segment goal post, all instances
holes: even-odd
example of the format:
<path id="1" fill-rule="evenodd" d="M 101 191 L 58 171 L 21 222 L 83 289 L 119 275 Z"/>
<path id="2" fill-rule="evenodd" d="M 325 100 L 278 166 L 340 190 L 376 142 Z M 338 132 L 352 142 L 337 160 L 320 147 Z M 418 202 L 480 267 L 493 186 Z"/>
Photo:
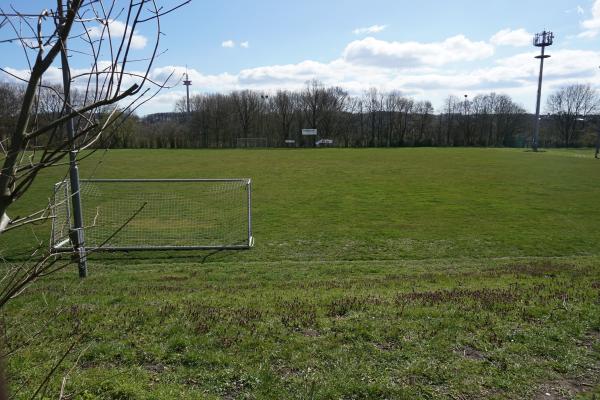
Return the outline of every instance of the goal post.
<path id="1" fill-rule="evenodd" d="M 86 238 L 86 251 L 182 250 L 241 250 L 253 247 L 252 224 L 252 183 L 250 179 L 81 179 L 80 184 L 80 193 L 84 214 L 84 227 Z M 70 204 L 70 185 L 68 180 L 56 183 L 54 191 L 52 227 L 50 248 L 54 252 L 73 252 L 73 246 L 69 234 L 71 230 L 72 212 Z"/>
<path id="2" fill-rule="evenodd" d="M 236 140 L 236 148 L 268 148 L 268 141 L 266 137 L 238 137 Z"/>

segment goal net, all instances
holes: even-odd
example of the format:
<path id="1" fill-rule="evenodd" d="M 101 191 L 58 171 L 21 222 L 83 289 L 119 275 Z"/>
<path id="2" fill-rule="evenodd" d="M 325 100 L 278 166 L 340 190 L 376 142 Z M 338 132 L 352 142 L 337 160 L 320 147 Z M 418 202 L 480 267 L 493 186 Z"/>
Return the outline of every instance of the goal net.
<path id="1" fill-rule="evenodd" d="M 267 138 L 237 138 L 236 145 L 239 148 L 264 148 L 268 147 L 268 143 Z"/>
<path id="2" fill-rule="evenodd" d="M 251 181 L 247 179 L 178 179 L 174 180 L 93 179 L 80 181 L 80 191 L 84 217 L 85 248 L 89 250 L 124 251 L 135 250 L 245 249 L 253 246 L 251 214 Z M 73 250 L 69 237 L 72 218 L 70 186 L 67 180 L 55 184 L 52 231 L 51 236 L 51 248 L 57 252 Z"/>

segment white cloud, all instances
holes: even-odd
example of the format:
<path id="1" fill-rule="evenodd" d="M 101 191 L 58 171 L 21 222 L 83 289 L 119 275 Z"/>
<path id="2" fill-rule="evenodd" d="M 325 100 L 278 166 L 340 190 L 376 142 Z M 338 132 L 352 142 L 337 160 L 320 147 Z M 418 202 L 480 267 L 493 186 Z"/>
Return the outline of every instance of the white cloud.
<path id="1" fill-rule="evenodd" d="M 288 64 L 260 66 L 241 70 L 234 73 L 206 74 L 192 68 L 187 70 L 192 84 L 192 93 L 221 92 L 244 89 L 249 89 L 273 92 L 279 89 L 301 90 L 309 80 L 318 79 L 328 86 L 339 86 L 358 96 L 371 87 L 384 91 L 398 90 L 419 100 L 428 99 L 438 107 L 449 94 L 463 95 L 467 93 L 471 96 L 492 91 L 508 94 L 531 111 L 535 101 L 539 63 L 534 57 L 537 53 L 533 47 L 526 51 L 496 60 L 490 59 L 484 68 L 481 63 L 452 65 L 452 61 L 466 61 L 484 57 L 493 52 L 493 46 L 471 41 L 463 37 L 459 39 L 455 37 L 436 43 L 393 43 L 370 40 L 354 42 L 371 50 L 365 54 L 372 58 L 357 58 L 351 43 L 342 56 L 327 62 L 307 60 Z M 544 81 L 544 97 L 558 87 L 573 83 L 589 82 L 600 90 L 600 50 L 555 49 L 551 53 L 552 57 L 546 63 Z M 141 114 L 173 110 L 175 101 L 185 94 L 181 82 L 177 87 L 162 92 L 140 110 Z M 151 70 L 151 78 L 156 81 L 162 81 L 172 74 L 172 85 L 186 73 L 186 66 L 163 66 Z M 46 77 L 46 82 L 61 83 L 61 70 L 52 66 Z M 27 78 L 29 71 L 5 68 L 10 72 Z M 413 63 L 397 61 L 403 57 L 417 61 Z M 436 57 L 450 57 L 439 62 Z M 469 48 L 474 48 L 475 55 L 469 53 Z M 380 47 L 386 51 L 375 52 Z M 82 86 L 82 81 L 75 86 Z"/>
<path id="2" fill-rule="evenodd" d="M 166 80 L 171 74 L 172 78 L 171 84 L 175 83 L 179 79 L 187 72 L 189 78 L 192 82 L 192 88 L 201 88 L 207 91 L 226 91 L 235 89 L 237 82 L 237 77 L 227 73 L 211 75 L 206 75 L 194 69 L 187 68 L 184 66 L 165 66 L 152 69 L 151 75 L 154 80 L 161 82 Z"/>
<path id="3" fill-rule="evenodd" d="M 523 28 L 514 30 L 508 29 L 501 30 L 491 37 L 490 42 L 497 46 L 505 46 L 522 47 L 531 45 L 532 41 L 533 35 L 528 32 Z"/>
<path id="4" fill-rule="evenodd" d="M 264 82 L 283 82 L 298 81 L 303 82 L 318 77 L 321 79 L 328 76 L 330 69 L 330 64 L 323 63 L 307 60 L 296 64 L 278 65 L 260 67 L 241 70 L 238 76 L 239 80 L 246 84 L 260 84 Z"/>
<path id="5" fill-rule="evenodd" d="M 108 20 L 108 25 L 94 26 L 88 29 L 88 33 L 92 39 L 98 39 L 102 37 L 107 38 L 109 33 L 112 38 L 122 38 L 129 35 L 131 31 L 131 27 L 120 21 L 116 20 Z M 146 45 L 148 41 L 146 37 L 135 32 L 134 31 L 131 41 L 131 47 L 134 49 L 143 49 Z"/>
<path id="6" fill-rule="evenodd" d="M 370 37 L 352 42 L 345 49 L 343 55 L 344 59 L 351 63 L 392 68 L 414 68 L 428 66 L 439 66 L 455 62 L 466 61 L 472 61 L 489 57 L 494 54 L 494 47 L 485 42 L 475 42 L 470 40 L 463 35 L 457 35 L 440 42 L 427 43 L 413 42 L 390 42 L 380 40 Z"/>
<path id="7" fill-rule="evenodd" d="M 90 68 L 79 68 L 71 67 L 71 74 L 73 79 L 72 88 L 83 92 L 87 90 Z M 145 71 L 134 70 L 127 68 L 128 73 L 123 76 L 121 88 L 120 90 L 123 91 L 129 88 L 134 84 L 139 84 L 141 80 L 140 77 L 144 75 Z M 62 69 L 52 64 L 44 74 L 44 83 L 54 85 L 62 85 Z M 101 71 L 99 78 L 100 80 L 98 90 L 105 94 L 108 87 L 104 84 L 104 80 L 108 77 L 111 70 L 112 63 L 106 60 L 100 60 L 98 63 L 98 70 Z M 17 69 L 6 67 L 5 69 L 10 73 L 25 80 L 29 79 L 30 73 L 30 69 Z M 89 91 L 94 91 L 94 84 L 90 83 Z M 114 94 L 115 89 L 113 85 L 111 92 Z M 116 67 L 116 72 L 120 71 L 120 67 Z M 11 77 L 10 80 L 18 81 Z M 4 77 L 0 74 L 0 80 Z M 102 95 L 97 96 L 102 98 Z"/>
<path id="8" fill-rule="evenodd" d="M 240 43 L 240 47 L 245 48 L 249 48 L 249 42 L 247 41 L 242 42 Z"/>
<path id="9" fill-rule="evenodd" d="M 387 28 L 389 26 L 385 25 L 373 25 L 373 26 L 354 29 L 353 32 L 356 35 L 373 34 L 381 32 Z"/>
<path id="10" fill-rule="evenodd" d="M 221 46 L 224 48 L 231 48 L 235 47 L 235 42 L 232 40 L 226 40 L 221 43 Z"/>
<path id="11" fill-rule="evenodd" d="M 533 58 L 537 54 L 533 48 L 531 52 L 526 52 L 498 60 L 488 67 L 456 70 L 445 67 L 400 71 L 394 68 L 384 68 L 350 63 L 342 58 L 326 63 L 308 60 L 293 64 L 265 66 L 241 70 L 236 74 L 204 75 L 195 70 L 189 71 L 195 87 L 207 92 L 227 92 L 232 90 L 247 89 L 274 91 L 281 89 L 297 90 L 303 88 L 306 82 L 312 79 L 318 79 L 326 85 L 334 85 L 342 87 L 351 93 L 357 95 L 372 87 L 385 91 L 397 90 L 420 99 L 430 99 L 436 104 L 441 104 L 443 98 L 452 93 L 475 95 L 492 91 L 509 94 L 528 108 L 533 107 L 537 85 L 538 62 Z M 566 50 L 552 52 L 552 58 L 546 63 L 544 94 L 550 93 L 553 89 L 570 83 L 592 81 L 598 78 L 597 65 L 600 65 L 600 51 Z M 181 74 L 185 71 L 185 67 L 176 67 Z"/>
<path id="12" fill-rule="evenodd" d="M 595 0 L 591 10 L 592 14 L 591 18 L 581 22 L 581 26 L 584 30 L 577 36 L 587 38 L 593 38 L 597 36 L 600 32 L 600 0 Z"/>

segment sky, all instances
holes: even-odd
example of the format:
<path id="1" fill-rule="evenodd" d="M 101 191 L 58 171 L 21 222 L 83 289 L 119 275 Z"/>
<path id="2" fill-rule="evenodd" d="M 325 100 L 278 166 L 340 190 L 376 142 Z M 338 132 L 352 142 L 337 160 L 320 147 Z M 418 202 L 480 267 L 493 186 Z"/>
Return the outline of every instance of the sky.
<path id="1" fill-rule="evenodd" d="M 308 80 L 317 79 L 329 86 L 340 86 L 356 96 L 373 87 L 383 91 L 398 91 L 417 100 L 430 100 L 437 112 L 441 112 L 444 98 L 450 95 L 473 97 L 478 94 L 492 92 L 508 94 L 530 112 L 535 108 L 539 62 L 533 58 L 540 50 L 532 46 L 533 34 L 547 29 L 555 33 L 555 43 L 547 51 L 552 57 L 546 61 L 544 77 L 544 96 L 568 84 L 587 83 L 600 90 L 600 0 L 344 0 L 304 0 L 300 1 L 268 0 L 194 0 L 189 4 L 162 19 L 161 54 L 155 62 L 151 77 L 159 81 L 172 73 L 178 79 L 187 71 L 192 82 L 191 94 L 251 89 L 272 93 L 281 89 L 302 89 Z M 173 111 L 175 102 L 186 94 L 181 83 L 166 89 L 139 109 L 138 114 Z M 1 43 L 0 48 L 0 66 L 16 75 L 26 76 L 28 67 L 17 43 Z M 145 25 L 136 30 L 134 55 L 140 57 L 150 52 L 155 33 Z M 0 7 L 39 10 L 53 5 L 53 1 L 31 0 L 26 3 L 12 0 L 0 0 Z M 74 55 L 74 64 L 82 69 L 86 66 L 86 57 Z M 0 71 L 0 80 L 14 79 Z M 117 20 L 111 22 L 117 28 L 126 26 Z M 166 6 L 175 2 L 164 0 Z"/>

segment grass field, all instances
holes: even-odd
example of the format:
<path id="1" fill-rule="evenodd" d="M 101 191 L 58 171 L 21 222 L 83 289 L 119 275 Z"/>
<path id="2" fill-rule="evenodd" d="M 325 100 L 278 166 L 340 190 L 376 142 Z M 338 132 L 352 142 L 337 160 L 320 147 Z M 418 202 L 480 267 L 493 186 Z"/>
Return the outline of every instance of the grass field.
<path id="1" fill-rule="evenodd" d="M 117 151 L 84 162 L 81 176 L 144 178 L 214 178 L 249 177 L 253 179 L 255 249 L 247 252 L 122 254 L 95 256 L 90 263 L 90 278 L 79 282 L 75 268 L 46 278 L 15 300 L 5 312 L 6 326 L 22 325 L 11 333 L 8 348 L 40 327 L 43 335 L 7 361 L 13 389 L 31 379 L 36 380 L 77 337 L 77 349 L 52 381 L 52 397 L 56 399 L 62 377 L 80 358 L 68 376 L 66 391 L 71 399 L 267 398 L 282 399 L 456 398 L 570 398 L 575 393 L 592 398 L 600 393 L 600 166 L 592 152 L 555 150 L 538 154 L 508 149 L 322 149 L 318 150 L 188 151 L 151 150 Z M 46 240 L 49 227 L 41 226 L 0 240 L 4 256 L 16 257 L 31 237 Z M 23 213 L 46 199 L 61 171 L 42 177 L 14 212 Z M 16 397 L 26 398 L 27 388 Z"/>

